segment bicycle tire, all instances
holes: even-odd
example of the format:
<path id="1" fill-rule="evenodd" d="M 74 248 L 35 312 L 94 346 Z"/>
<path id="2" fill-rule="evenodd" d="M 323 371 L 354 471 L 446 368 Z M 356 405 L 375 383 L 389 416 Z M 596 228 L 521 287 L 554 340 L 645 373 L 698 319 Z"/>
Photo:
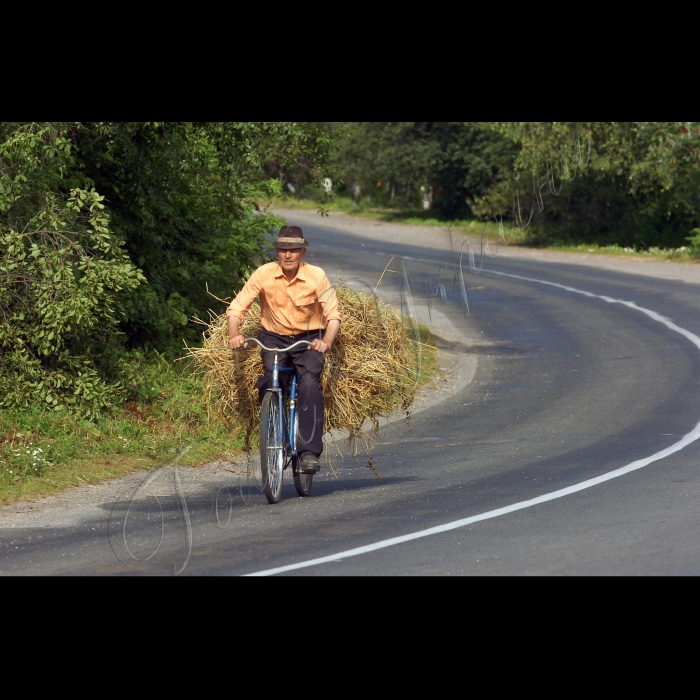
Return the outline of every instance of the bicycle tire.
<path id="1" fill-rule="evenodd" d="M 260 416 L 260 456 L 264 493 L 269 503 L 274 504 L 280 501 L 282 489 L 284 453 L 284 447 L 280 433 L 278 400 L 275 392 L 266 392 L 262 402 Z"/>
<path id="2" fill-rule="evenodd" d="M 300 497 L 304 497 L 308 496 L 312 486 L 313 478 L 313 474 L 307 474 L 298 471 L 296 466 L 294 466 L 293 475 L 295 489 Z"/>
<path id="3" fill-rule="evenodd" d="M 293 477 L 295 489 L 300 497 L 307 497 L 312 487 L 313 478 L 313 474 L 305 474 L 298 471 L 299 456 L 293 458 L 292 467 L 293 465 Z M 297 412 L 295 419 L 295 424 L 294 428 L 295 432 L 295 442 L 298 447 L 298 423 L 299 417 Z"/>

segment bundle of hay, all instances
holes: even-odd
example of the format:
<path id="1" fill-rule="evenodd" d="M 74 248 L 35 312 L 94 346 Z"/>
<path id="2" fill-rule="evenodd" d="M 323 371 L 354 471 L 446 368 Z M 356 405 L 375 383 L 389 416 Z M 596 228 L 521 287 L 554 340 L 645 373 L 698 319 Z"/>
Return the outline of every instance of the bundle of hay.
<path id="1" fill-rule="evenodd" d="M 320 384 L 324 397 L 325 417 L 324 432 L 345 430 L 356 449 L 356 437 L 370 438 L 363 425 L 368 419 L 377 431 L 380 418 L 400 406 L 408 417 L 420 369 L 421 345 L 414 326 L 402 320 L 393 309 L 369 295 L 356 292 L 341 285 L 336 291 L 342 315 L 340 332 L 326 358 Z M 250 448 L 250 439 L 258 433 L 260 409 L 256 379 L 264 373 L 260 350 L 256 345 L 250 344 L 254 350 L 229 350 L 226 316 L 212 317 L 203 334 L 204 342 L 202 348 L 188 348 L 196 367 L 204 371 L 207 404 L 209 409 L 233 428 L 242 427 L 246 447 Z M 246 337 L 256 337 L 261 327 L 259 304 L 253 303 L 240 332 Z"/>

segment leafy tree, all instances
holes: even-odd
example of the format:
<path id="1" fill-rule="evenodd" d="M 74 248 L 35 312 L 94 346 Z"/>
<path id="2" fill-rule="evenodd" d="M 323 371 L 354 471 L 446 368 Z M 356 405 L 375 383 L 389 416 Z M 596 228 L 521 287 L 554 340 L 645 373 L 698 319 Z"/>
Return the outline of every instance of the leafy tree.
<path id="1" fill-rule="evenodd" d="M 323 182 L 327 177 L 337 184 L 341 175 L 332 156 L 338 148 L 339 142 L 349 133 L 346 124 L 337 122 L 310 122 L 308 123 L 282 123 L 270 126 L 286 129 L 291 142 L 297 141 L 295 145 L 284 149 L 272 149 L 265 154 L 263 168 L 268 177 L 278 180 L 283 190 L 317 199 L 322 205 L 327 195 Z"/>
<path id="2" fill-rule="evenodd" d="M 480 214 L 477 203 L 493 187 L 511 174 L 518 149 L 510 140 L 503 137 L 489 122 L 444 122 L 432 124 L 432 133 L 439 143 L 442 156 L 433 179 L 438 193 L 435 200 L 436 209 L 447 218 Z"/>
<path id="3" fill-rule="evenodd" d="M 183 338 L 196 342 L 199 334 L 188 318 L 205 315 L 212 302 L 206 287 L 221 298 L 233 294 L 250 269 L 266 257 L 267 236 L 280 221 L 256 204 L 265 195 L 279 191 L 279 182 L 264 171 L 271 159 L 288 169 L 301 159 L 309 166 L 309 177 L 323 178 L 333 139 L 326 130 L 309 123 L 142 123 L 82 123 L 0 124 L 0 388 L 2 405 L 23 406 L 39 400 L 51 407 L 95 415 L 123 396 L 121 380 L 129 373 L 122 346 L 147 346 L 180 353 Z"/>
<path id="4" fill-rule="evenodd" d="M 92 416 L 112 403 L 119 388 L 117 363 L 120 334 L 118 324 L 122 317 L 117 301 L 119 293 L 137 288 L 145 279 L 131 262 L 110 227 L 102 196 L 93 189 L 80 188 L 68 174 L 75 165 L 71 143 L 71 129 L 67 124 L 23 125 L 4 124 L 0 130 L 0 328 L 0 406 L 19 407 L 39 401 L 56 410 L 70 409 Z"/>
<path id="5" fill-rule="evenodd" d="M 141 122 L 137 123 L 83 123 L 75 136 L 79 172 L 87 184 L 103 194 L 111 212 L 113 230 L 123 239 L 132 262 L 141 268 L 149 283 L 127 293 L 123 302 L 126 315 L 124 326 L 131 345 L 153 345 L 161 350 L 180 348 L 183 338 L 196 343 L 199 331 L 187 320 L 193 316 L 204 317 L 213 300 L 206 290 L 225 298 L 238 289 L 252 268 L 260 262 L 267 246 L 267 235 L 281 222 L 275 217 L 259 210 L 258 201 L 279 191 L 280 182 L 265 171 L 266 164 L 273 160 L 288 171 L 301 162 L 313 165 L 313 177 L 320 178 L 327 167 L 332 138 L 324 129 L 305 123 L 253 123 L 247 122 L 171 123 Z"/>
<path id="6" fill-rule="evenodd" d="M 403 122 L 365 122 L 352 124 L 349 134 L 340 148 L 339 166 L 343 172 L 346 183 L 351 186 L 357 184 L 368 196 L 393 202 L 398 188 L 401 198 L 410 200 L 411 194 L 420 188 L 430 186 L 431 176 L 438 164 L 440 156 L 440 147 L 438 142 L 430 136 L 429 126 L 423 123 Z"/>
<path id="7" fill-rule="evenodd" d="M 433 193 L 435 206 L 439 214 L 449 217 L 473 215 L 476 200 L 484 195 L 499 178 L 503 168 L 511 168 L 518 150 L 512 143 L 487 123 L 469 122 L 365 122 L 354 124 L 350 136 L 344 140 L 339 160 L 349 185 L 357 184 L 364 191 L 384 203 L 394 203 L 397 196 L 406 203 L 415 202 L 420 188 Z"/>
<path id="8" fill-rule="evenodd" d="M 490 208 L 510 208 L 514 191 L 518 188 L 527 208 L 540 208 L 542 215 L 534 229 L 535 237 L 545 240 L 553 238 L 592 242 L 620 243 L 630 246 L 647 248 L 651 246 L 676 247 L 683 245 L 691 230 L 700 223 L 700 171 L 697 151 L 700 146 L 700 131 L 695 123 L 617 123 L 594 122 L 590 123 L 516 123 L 499 125 L 500 131 L 521 147 L 516 166 L 522 176 L 517 184 L 504 181 L 489 194 Z M 542 199 L 538 192 L 546 192 Z"/>
<path id="9" fill-rule="evenodd" d="M 352 134 L 343 141 L 339 161 L 350 191 L 367 193 L 380 204 L 417 203 L 418 189 L 432 193 L 432 207 L 444 218 L 471 216 L 514 218 L 516 225 L 529 225 L 531 242 L 545 242 L 554 239 L 575 242 L 617 243 L 638 248 L 683 246 L 687 242 L 697 248 L 697 230 L 700 226 L 700 168 L 698 163 L 700 132 L 698 123 L 599 122 L 517 123 L 455 122 L 397 123 L 364 122 L 352 124 Z"/>

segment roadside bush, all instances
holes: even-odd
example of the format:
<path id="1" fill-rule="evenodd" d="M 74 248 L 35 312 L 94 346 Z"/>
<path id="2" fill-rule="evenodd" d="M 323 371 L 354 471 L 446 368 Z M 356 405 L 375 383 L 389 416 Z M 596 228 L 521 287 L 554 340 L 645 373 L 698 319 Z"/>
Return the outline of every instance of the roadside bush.
<path id="1" fill-rule="evenodd" d="M 148 282 L 123 295 L 124 320 L 120 327 L 126 332 L 128 348 L 150 347 L 174 357 L 182 350 L 183 339 L 189 344 L 200 342 L 199 328 L 188 319 L 205 317 L 212 300 L 206 289 L 223 298 L 235 293 L 264 258 L 268 236 L 284 221 L 260 209 L 257 202 L 280 193 L 280 182 L 266 172 L 265 163 L 272 158 L 284 170 L 303 161 L 320 178 L 330 145 L 326 132 L 308 123 L 278 122 L 84 122 L 77 125 L 72 140 L 76 159 L 75 176 L 85 188 L 94 187 L 108 202 L 112 231 L 122 240 L 132 263 L 142 270 Z"/>
<path id="2" fill-rule="evenodd" d="M 117 304 L 119 292 L 135 289 L 144 279 L 122 248 L 122 242 L 111 233 L 102 197 L 96 190 L 79 188 L 66 176 L 72 164 L 71 143 L 67 125 L 4 125 L 0 133 L 0 327 L 0 407 L 26 407 L 37 402 L 56 411 L 66 410 L 92 417 L 112 405 L 120 388 L 118 366 L 121 344 L 118 322 L 122 319 Z"/>
<path id="3" fill-rule="evenodd" d="M 682 248 L 688 231 L 700 222 L 698 191 L 700 184 L 700 126 L 686 122 L 555 122 L 524 122 L 500 124 L 501 132 L 521 147 L 515 164 L 521 180 L 504 180 L 491 195 L 491 209 L 512 210 L 514 192 L 518 190 L 525 221 L 534 207 L 534 225 L 529 237 L 532 242 L 547 244 L 556 241 L 620 246 L 649 251 L 653 248 Z"/>
<path id="4" fill-rule="evenodd" d="M 200 342 L 199 333 L 189 318 L 205 316 L 211 301 L 207 288 L 222 298 L 234 293 L 250 271 L 266 257 L 267 237 L 282 220 L 258 208 L 258 200 L 280 192 L 280 182 L 265 173 L 265 163 L 273 159 L 285 170 L 303 159 L 317 180 L 328 160 L 331 138 L 311 123 L 191 122 L 69 122 L 63 123 L 0 123 L 0 405 L 6 408 L 39 405 L 56 411 L 67 410 L 92 417 L 132 397 L 134 384 L 128 351 L 157 349 L 172 359 L 181 351 L 183 341 Z"/>
<path id="5" fill-rule="evenodd" d="M 690 251 L 695 257 L 700 257 L 700 228 L 696 228 L 691 231 L 693 235 L 686 238 L 686 239 L 690 245 Z"/>

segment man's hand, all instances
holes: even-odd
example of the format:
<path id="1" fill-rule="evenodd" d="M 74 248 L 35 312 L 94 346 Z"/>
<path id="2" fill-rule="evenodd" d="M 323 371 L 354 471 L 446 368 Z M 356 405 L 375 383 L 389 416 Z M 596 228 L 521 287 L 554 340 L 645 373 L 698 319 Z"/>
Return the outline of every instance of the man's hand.
<path id="1" fill-rule="evenodd" d="M 233 315 L 228 317 L 228 325 L 229 345 L 231 349 L 247 348 L 247 343 L 244 342 L 244 337 L 239 333 L 240 319 Z"/>
<path id="2" fill-rule="evenodd" d="M 331 348 L 331 344 L 328 343 L 323 340 L 316 338 L 311 343 L 308 349 L 312 349 L 318 352 L 325 353 Z"/>
<path id="3" fill-rule="evenodd" d="M 330 320 L 328 323 L 323 339 L 317 338 L 312 341 L 309 348 L 315 350 L 318 352 L 324 353 L 331 349 L 334 339 L 335 339 L 340 327 L 340 320 Z"/>
<path id="4" fill-rule="evenodd" d="M 245 340 L 243 335 L 237 334 L 239 335 L 230 336 L 228 341 L 231 349 L 238 349 L 242 347 L 247 349 L 248 345 L 243 341 Z"/>

